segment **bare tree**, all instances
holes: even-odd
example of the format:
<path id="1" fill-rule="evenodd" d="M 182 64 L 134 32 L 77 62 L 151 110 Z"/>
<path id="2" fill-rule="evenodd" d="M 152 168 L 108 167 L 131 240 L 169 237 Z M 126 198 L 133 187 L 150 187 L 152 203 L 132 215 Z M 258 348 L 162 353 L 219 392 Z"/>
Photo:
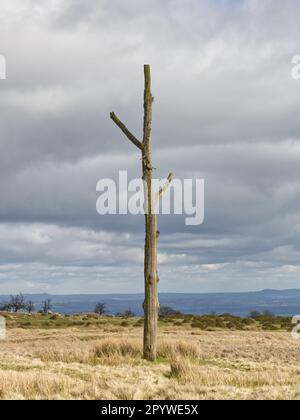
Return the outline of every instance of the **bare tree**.
<path id="1" fill-rule="evenodd" d="M 33 301 L 29 300 L 26 305 L 26 310 L 27 308 L 28 313 L 32 313 L 34 311 L 35 307 L 35 305 Z"/>
<path id="2" fill-rule="evenodd" d="M 127 318 L 134 317 L 136 316 L 134 312 L 130 309 L 132 308 L 129 308 L 127 309 L 123 312 L 117 313 L 116 316 L 123 317 Z"/>
<path id="3" fill-rule="evenodd" d="M 102 302 L 98 302 L 95 307 L 94 312 L 99 315 L 103 315 L 107 313 L 108 312 L 106 307 L 106 303 Z"/>
<path id="4" fill-rule="evenodd" d="M 52 304 L 51 299 L 46 299 L 42 304 L 42 311 L 44 314 L 48 314 L 52 309 Z"/>
<path id="5" fill-rule="evenodd" d="M 11 295 L 10 298 L 10 302 L 8 303 L 8 307 L 9 307 L 11 311 L 16 313 L 22 310 L 25 310 L 26 308 L 26 300 L 22 293 L 17 294 L 19 295 Z"/>
<path id="6" fill-rule="evenodd" d="M 150 65 L 144 65 L 144 111 L 143 138 L 142 142 L 135 137 L 112 111 L 110 117 L 114 122 L 134 145 L 140 150 L 142 157 L 142 164 L 143 178 L 145 189 L 145 231 L 146 229 L 145 242 L 144 271 L 145 285 L 145 297 L 143 305 L 145 315 L 144 322 L 144 345 L 143 356 L 146 360 L 155 361 L 156 357 L 156 352 L 157 330 L 159 305 L 158 298 L 158 281 L 159 281 L 157 269 L 157 244 L 159 233 L 157 225 L 156 203 L 160 196 L 167 190 L 168 186 L 172 180 L 173 174 L 169 173 L 166 184 L 157 192 L 153 191 L 153 170 L 155 169 L 152 164 L 151 136 L 152 116 L 152 109 L 153 97 L 151 91 L 151 86 Z"/>
<path id="7" fill-rule="evenodd" d="M 179 311 L 168 306 L 161 306 L 159 312 L 159 316 L 162 317 L 173 317 L 182 315 L 183 314 Z"/>
<path id="8" fill-rule="evenodd" d="M 249 318 L 255 319 L 258 318 L 262 315 L 261 312 L 254 310 L 255 311 L 251 311 L 248 315 L 248 319 Z"/>
<path id="9" fill-rule="evenodd" d="M 0 306 L 0 311 L 4 311 L 6 312 L 10 311 L 11 313 L 12 309 L 10 305 L 10 303 L 1 303 Z"/>

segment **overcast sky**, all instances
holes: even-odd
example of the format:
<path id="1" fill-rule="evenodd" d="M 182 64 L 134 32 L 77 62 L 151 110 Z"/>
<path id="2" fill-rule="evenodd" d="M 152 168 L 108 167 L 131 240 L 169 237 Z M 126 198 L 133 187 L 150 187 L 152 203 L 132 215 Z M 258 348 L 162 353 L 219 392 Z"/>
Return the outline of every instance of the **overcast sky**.
<path id="1" fill-rule="evenodd" d="M 157 177 L 165 177 L 170 169 L 179 177 L 205 178 L 205 223 L 196 227 L 186 227 L 181 217 L 159 216 L 161 236 L 159 246 L 160 292 L 181 292 L 242 291 L 269 288 L 300 288 L 300 82 L 291 78 L 291 58 L 300 53 L 299 33 L 300 5 L 298 0 L 163 0 L 0 0 L 0 53 L 7 59 L 7 80 L 0 81 L 0 293 L 28 292 L 71 293 L 141 292 L 143 288 L 143 260 L 144 216 L 99 216 L 96 212 L 96 183 L 100 178 L 117 177 L 119 169 L 128 169 L 131 176 L 140 176 L 140 155 L 109 119 L 109 111 L 115 111 L 137 136 L 141 138 L 142 122 L 143 63 L 151 64 L 154 96 L 153 149 Z"/>

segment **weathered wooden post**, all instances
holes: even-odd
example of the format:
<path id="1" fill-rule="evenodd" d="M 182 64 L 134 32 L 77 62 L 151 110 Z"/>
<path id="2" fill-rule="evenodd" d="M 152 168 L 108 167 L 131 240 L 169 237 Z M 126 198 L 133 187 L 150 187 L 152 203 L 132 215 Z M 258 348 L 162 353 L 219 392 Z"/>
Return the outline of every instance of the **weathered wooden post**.
<path id="1" fill-rule="evenodd" d="M 156 361 L 156 356 L 157 329 L 159 308 L 158 295 L 158 281 L 159 281 L 157 269 L 157 245 L 159 233 L 157 226 L 157 220 L 156 203 L 159 198 L 168 187 L 173 177 L 172 172 L 168 176 L 166 185 L 157 192 L 154 191 L 153 184 L 153 170 L 152 161 L 151 138 L 152 111 L 153 97 L 151 91 L 151 78 L 149 65 L 144 65 L 144 78 L 145 82 L 144 91 L 144 113 L 143 136 L 143 141 L 138 140 L 117 117 L 113 111 L 110 115 L 111 118 L 133 144 L 141 150 L 142 156 L 142 163 L 143 179 L 145 187 L 145 246 L 144 267 L 145 289 L 145 297 L 143 306 L 145 315 L 144 322 L 144 343 L 143 357 L 149 361 Z"/>

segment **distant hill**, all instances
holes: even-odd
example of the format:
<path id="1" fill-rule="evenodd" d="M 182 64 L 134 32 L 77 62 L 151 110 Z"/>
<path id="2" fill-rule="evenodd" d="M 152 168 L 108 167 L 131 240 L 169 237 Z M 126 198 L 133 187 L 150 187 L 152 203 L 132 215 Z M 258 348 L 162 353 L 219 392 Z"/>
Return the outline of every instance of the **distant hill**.
<path id="1" fill-rule="evenodd" d="M 267 310 L 272 312 L 276 315 L 300 315 L 300 289 L 291 289 L 289 290 L 266 290 L 255 292 L 233 293 L 165 293 L 160 294 L 160 304 L 164 306 L 170 306 L 185 313 L 200 314 L 210 313 L 214 312 L 218 314 L 225 313 L 230 313 L 235 315 L 244 316 L 253 310 L 262 311 Z M 35 302 L 38 310 L 43 300 L 50 298 L 53 304 L 53 310 L 59 312 L 69 314 L 79 312 L 84 312 L 93 311 L 97 301 L 105 302 L 110 313 L 115 314 L 130 308 L 135 314 L 140 315 L 143 313 L 142 306 L 143 298 L 143 294 L 96 294 L 60 295 L 38 294 L 25 294 L 26 298 Z M 9 296 L 5 295 L 0 295 L 0 303 L 9 300 Z"/>

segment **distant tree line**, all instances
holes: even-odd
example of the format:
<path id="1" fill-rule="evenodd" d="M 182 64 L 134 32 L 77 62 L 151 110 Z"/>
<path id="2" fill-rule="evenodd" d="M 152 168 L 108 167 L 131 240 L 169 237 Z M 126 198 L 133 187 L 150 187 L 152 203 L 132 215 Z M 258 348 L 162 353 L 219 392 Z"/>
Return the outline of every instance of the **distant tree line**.
<path id="1" fill-rule="evenodd" d="M 265 310 L 261 312 L 257 311 L 252 311 L 248 314 L 248 318 L 257 319 L 264 317 L 265 318 L 273 318 L 276 316 L 272 312 L 268 310 Z"/>
<path id="2" fill-rule="evenodd" d="M 51 299 L 47 299 L 42 302 L 39 310 L 37 312 L 35 303 L 31 300 L 27 300 L 25 296 L 21 293 L 15 295 L 11 295 L 8 302 L 0 303 L 0 311 L 15 313 L 22 312 L 32 313 L 35 312 L 46 314 L 52 313 L 53 306 Z M 245 319 L 268 322 L 281 317 L 276 317 L 270 310 L 259 311 L 255 310 L 249 313 L 245 318 Z M 169 306 L 161 306 L 159 310 L 159 318 L 172 318 L 189 316 L 191 317 L 200 318 L 191 314 L 185 314 Z M 93 312 L 101 317 L 109 314 L 106 302 L 97 302 Z M 129 308 L 121 312 L 116 313 L 117 317 L 129 318 L 137 316 L 132 310 L 133 309 Z M 233 319 L 238 319 L 239 317 L 228 314 L 217 315 L 211 313 L 210 318 L 216 317 L 217 318 L 223 317 Z M 209 315 L 201 315 L 202 319 L 209 317 Z"/>
<path id="3" fill-rule="evenodd" d="M 110 312 L 108 311 L 107 307 L 107 304 L 104 302 L 98 302 L 95 306 L 94 313 L 95 313 L 101 316 L 106 315 Z M 116 315 L 116 316 L 121 317 L 125 317 L 127 318 L 134 317 L 136 316 L 134 312 L 133 312 L 130 307 L 123 312 L 118 312 Z"/>
<path id="4" fill-rule="evenodd" d="M 193 314 L 185 314 L 180 311 L 169 306 L 161 306 L 159 310 L 159 318 L 172 318 L 188 315 L 193 316 Z M 245 318 L 251 319 L 272 318 L 276 317 L 270 310 L 265 310 L 261 312 L 257 311 L 251 311 Z M 102 316 L 109 314 L 109 310 L 107 308 L 107 304 L 104 302 L 99 302 L 95 305 L 94 312 L 99 315 Z M 134 317 L 137 315 L 129 308 L 124 311 L 115 313 L 117 317 Z M 217 313 L 211 313 L 212 316 L 217 316 Z M 224 315 L 233 316 L 230 314 L 226 314 Z"/>
<path id="5" fill-rule="evenodd" d="M 159 316 L 162 317 L 173 317 L 182 315 L 183 314 L 179 311 L 168 306 L 161 306 L 159 312 Z M 107 307 L 107 304 L 104 302 L 98 302 L 95 306 L 94 313 L 95 313 L 101 316 L 106 315 L 110 312 L 108 311 Z M 133 309 L 129 308 L 125 310 L 126 311 L 116 313 L 116 316 L 120 317 L 131 318 L 129 317 L 134 317 L 137 315 L 131 310 Z"/>
<path id="6" fill-rule="evenodd" d="M 22 312 L 26 312 L 31 313 L 35 312 L 35 305 L 33 301 L 29 300 L 27 301 L 25 296 L 21 293 L 18 293 L 20 294 L 10 296 L 10 300 L 8 302 L 0 303 L 0 311 L 5 311 L 15 313 Z M 47 313 L 51 312 L 52 308 L 52 306 L 51 299 L 46 299 L 46 300 L 42 302 L 42 307 L 40 311 L 39 312 L 47 314 Z"/>

